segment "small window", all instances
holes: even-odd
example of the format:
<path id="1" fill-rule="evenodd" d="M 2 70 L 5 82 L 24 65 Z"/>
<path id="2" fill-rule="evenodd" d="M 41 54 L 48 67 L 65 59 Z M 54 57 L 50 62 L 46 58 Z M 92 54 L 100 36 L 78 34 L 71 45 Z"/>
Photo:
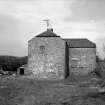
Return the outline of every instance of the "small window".
<path id="1" fill-rule="evenodd" d="M 40 51 L 44 51 L 45 50 L 45 46 L 40 46 Z"/>
<path id="2" fill-rule="evenodd" d="M 45 52 L 45 46 L 41 45 L 40 48 L 40 54 L 44 54 Z"/>
<path id="3" fill-rule="evenodd" d="M 71 67 L 73 68 L 78 67 L 78 63 L 79 59 L 77 58 L 72 58 L 71 61 Z"/>

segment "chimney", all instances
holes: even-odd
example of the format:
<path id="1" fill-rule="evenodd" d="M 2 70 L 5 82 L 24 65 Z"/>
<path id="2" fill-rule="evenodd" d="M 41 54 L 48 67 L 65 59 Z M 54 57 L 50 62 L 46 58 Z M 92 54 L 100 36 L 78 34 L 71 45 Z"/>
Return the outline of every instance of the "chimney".
<path id="1" fill-rule="evenodd" d="M 47 31 L 49 31 L 53 32 L 53 28 L 47 28 Z"/>
<path id="2" fill-rule="evenodd" d="M 46 22 L 47 27 L 47 31 L 53 32 L 53 28 L 51 27 L 50 20 L 48 19 L 44 19 L 46 20 L 42 20 Z"/>

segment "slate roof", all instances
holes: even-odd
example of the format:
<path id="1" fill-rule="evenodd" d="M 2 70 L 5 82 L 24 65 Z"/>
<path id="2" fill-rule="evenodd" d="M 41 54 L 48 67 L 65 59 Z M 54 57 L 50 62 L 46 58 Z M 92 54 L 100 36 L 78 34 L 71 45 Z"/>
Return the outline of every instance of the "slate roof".
<path id="1" fill-rule="evenodd" d="M 59 36 L 53 32 L 53 29 L 46 29 L 48 30 L 36 36 L 37 37 L 61 37 Z"/>
<path id="2" fill-rule="evenodd" d="M 82 39 L 77 38 L 79 39 L 62 39 L 67 42 L 68 47 L 73 48 L 96 48 L 96 44 L 91 41 L 87 39 L 84 39 L 80 38 Z M 47 29 L 47 30 L 40 34 L 36 36 L 37 37 L 61 37 L 59 36 L 53 32 L 53 29 Z M 28 41 L 30 41 L 34 39 L 35 38 L 34 36 L 34 38 L 33 38 L 30 40 Z"/>
<path id="3" fill-rule="evenodd" d="M 87 39 L 64 39 L 67 43 L 68 47 L 73 48 L 96 48 L 96 44 Z"/>

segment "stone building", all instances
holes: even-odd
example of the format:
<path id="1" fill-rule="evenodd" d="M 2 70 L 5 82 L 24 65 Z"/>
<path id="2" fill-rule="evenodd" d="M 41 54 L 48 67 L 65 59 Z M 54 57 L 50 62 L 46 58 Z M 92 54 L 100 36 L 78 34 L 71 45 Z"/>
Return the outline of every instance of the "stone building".
<path id="1" fill-rule="evenodd" d="M 54 33 L 53 30 L 54 29 L 46 29 L 48 30 L 36 36 L 30 40 L 28 42 L 28 69 L 35 78 L 40 79 L 63 79 L 67 77 L 71 74 L 78 75 L 85 75 L 94 70 L 95 69 L 96 59 L 96 45 L 92 42 L 87 39 L 63 39 L 59 36 Z"/>
<path id="2" fill-rule="evenodd" d="M 20 75 L 29 75 L 30 71 L 28 69 L 27 64 L 23 64 L 25 65 L 21 65 L 18 69 L 17 67 L 17 74 Z"/>
<path id="3" fill-rule="evenodd" d="M 69 57 L 69 71 L 71 74 L 72 76 L 72 74 L 77 75 L 85 75 L 93 71 L 96 67 L 96 45 L 92 42 L 87 39 L 64 39 L 67 43 L 68 52 L 69 54 L 68 53 Z"/>

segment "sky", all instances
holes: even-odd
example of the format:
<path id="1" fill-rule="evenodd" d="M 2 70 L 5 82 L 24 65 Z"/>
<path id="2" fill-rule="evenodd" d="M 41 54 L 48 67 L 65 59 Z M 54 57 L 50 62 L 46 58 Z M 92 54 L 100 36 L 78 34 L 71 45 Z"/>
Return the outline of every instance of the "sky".
<path id="1" fill-rule="evenodd" d="M 46 30 L 46 23 L 42 21 L 45 19 L 50 19 L 50 23 L 55 33 L 59 35 L 63 38 L 87 38 L 97 44 L 97 52 L 102 59 L 105 56 L 103 51 L 103 47 L 105 40 L 105 0 L 0 0 L 0 55 L 6 55 L 23 56 L 27 55 L 28 51 L 28 40 L 29 40 L 33 37 Z"/>

